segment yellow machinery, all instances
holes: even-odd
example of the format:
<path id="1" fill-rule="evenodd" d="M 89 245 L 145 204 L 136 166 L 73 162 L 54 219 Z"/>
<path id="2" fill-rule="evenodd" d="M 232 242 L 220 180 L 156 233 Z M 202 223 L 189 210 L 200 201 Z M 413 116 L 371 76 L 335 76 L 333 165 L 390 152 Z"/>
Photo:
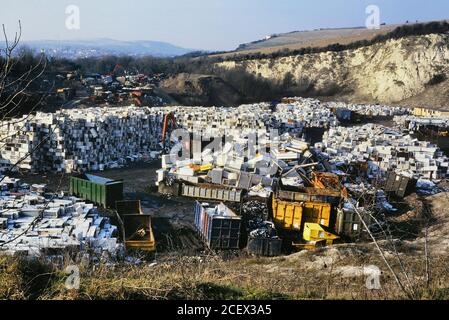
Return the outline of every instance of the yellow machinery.
<path id="1" fill-rule="evenodd" d="M 329 246 L 333 244 L 335 240 L 339 239 L 339 237 L 325 230 L 321 225 L 314 223 L 304 223 L 303 239 L 307 242 L 303 243 L 292 243 L 293 247 L 299 250 L 305 249 L 306 250 L 311 250 L 315 249 L 319 247 Z"/>
<path id="2" fill-rule="evenodd" d="M 314 223 L 305 223 L 304 228 L 303 235 L 303 239 L 307 241 L 325 241 L 327 246 L 328 245 L 332 245 L 334 241 L 335 240 L 339 239 L 339 237 L 331 233 L 326 231 L 321 225 Z"/>
<path id="3" fill-rule="evenodd" d="M 199 165 L 191 164 L 189 167 L 196 172 L 206 172 L 214 168 L 214 165 L 209 163 L 210 164 Z"/>
<path id="4" fill-rule="evenodd" d="M 285 230 L 298 231 L 302 230 L 302 225 L 307 222 L 316 223 L 329 227 L 331 218 L 332 207 L 330 203 L 308 202 L 296 202 L 280 201 L 274 198 L 272 202 L 273 210 L 273 222 L 280 227 Z"/>
<path id="5" fill-rule="evenodd" d="M 331 227 L 332 207 L 331 203 L 307 202 L 296 202 L 280 201 L 273 197 L 272 203 L 273 207 L 273 221 L 279 228 L 297 235 L 302 235 L 302 240 L 307 241 L 304 243 L 297 243 L 293 238 L 292 246 L 297 249 L 314 249 L 319 246 L 331 245 L 338 237 L 329 232 L 325 231 L 324 227 Z"/>

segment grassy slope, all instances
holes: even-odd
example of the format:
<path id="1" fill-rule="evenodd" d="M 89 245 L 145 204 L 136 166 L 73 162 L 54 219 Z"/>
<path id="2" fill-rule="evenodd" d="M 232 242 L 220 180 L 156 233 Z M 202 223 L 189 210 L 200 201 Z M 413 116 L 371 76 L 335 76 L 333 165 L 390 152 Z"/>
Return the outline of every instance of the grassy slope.
<path id="1" fill-rule="evenodd" d="M 384 268 L 375 255 L 366 254 L 371 248 L 344 246 L 337 248 L 323 249 L 318 252 L 303 252 L 288 257 L 276 258 L 234 258 L 228 261 L 215 257 L 165 257 L 155 266 L 146 265 L 142 266 L 119 265 L 114 268 L 105 265 L 94 268 L 81 267 L 81 286 L 79 290 L 67 290 L 64 285 L 67 275 L 62 271 L 38 262 L 30 262 L 9 258 L 0 258 L 0 299 L 240 299 L 244 300 L 257 299 L 380 299 L 393 298 L 402 299 L 407 297 L 398 288 L 388 272 L 384 272 L 381 278 L 382 290 L 369 290 L 365 288 L 365 278 L 362 274 L 351 276 L 354 270 L 362 270 L 363 266 L 374 264 Z M 432 261 L 432 271 L 440 276 L 427 290 L 423 284 L 422 274 L 423 270 L 422 256 L 404 258 L 413 271 L 413 281 L 417 286 L 416 298 L 426 298 L 445 299 L 449 297 L 447 285 L 449 279 L 446 268 L 448 258 Z"/>
<path id="2" fill-rule="evenodd" d="M 366 40 L 370 40 L 376 36 L 386 34 L 400 25 L 387 25 L 378 30 L 372 30 L 361 28 L 332 29 L 297 32 L 282 34 L 275 38 L 254 44 L 248 44 L 245 49 L 215 55 L 211 55 L 211 57 L 223 57 L 232 56 L 236 54 L 271 53 L 281 50 L 295 50 L 310 47 L 325 47 L 331 44 L 339 43 L 342 44 L 349 44 L 357 41 Z"/>

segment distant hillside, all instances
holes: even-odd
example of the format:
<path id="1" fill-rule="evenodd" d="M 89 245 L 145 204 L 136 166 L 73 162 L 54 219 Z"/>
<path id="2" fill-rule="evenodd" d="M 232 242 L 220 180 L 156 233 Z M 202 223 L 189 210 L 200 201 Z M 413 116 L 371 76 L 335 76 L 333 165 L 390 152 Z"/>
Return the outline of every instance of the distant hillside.
<path id="1" fill-rule="evenodd" d="M 376 30 L 371 30 L 364 27 L 338 28 L 333 28 L 319 29 L 307 31 L 295 31 L 286 33 L 274 34 L 266 37 L 266 38 L 248 43 L 241 44 L 236 50 L 222 53 L 210 54 L 210 56 L 217 57 L 227 58 L 238 55 L 265 54 L 271 54 L 276 52 L 300 50 L 306 48 L 314 48 L 327 47 L 334 44 L 347 45 L 355 42 L 370 41 L 376 37 L 385 35 L 392 32 L 397 28 L 402 26 L 411 27 L 422 24 L 411 23 L 409 24 L 402 24 L 382 25 L 380 29 Z"/>
<path id="2" fill-rule="evenodd" d="M 165 42 L 153 41 L 123 41 L 107 39 L 95 39 L 91 40 L 73 40 L 61 41 L 53 40 L 31 41 L 22 41 L 21 44 L 34 50 L 44 50 L 48 55 L 53 57 L 73 59 L 91 57 L 96 57 L 106 55 L 121 55 L 140 56 L 171 57 L 180 56 L 191 52 L 195 50 L 182 48 Z"/>
<path id="3" fill-rule="evenodd" d="M 355 41 L 369 39 L 374 37 L 380 34 L 384 34 L 393 30 L 393 29 L 399 25 L 390 25 L 386 26 L 382 26 L 380 30 L 372 30 L 362 27 L 327 29 L 321 29 L 309 31 L 296 31 L 287 33 L 271 35 L 265 39 L 241 45 L 237 48 L 237 51 L 251 51 L 276 47 L 277 50 L 285 48 L 294 49 L 305 47 L 309 47 L 324 46 L 333 43 L 349 43 Z"/>
<path id="4" fill-rule="evenodd" d="M 352 102 L 400 104 L 407 106 L 425 106 L 448 109 L 448 85 L 447 74 L 449 74 L 449 34 L 441 33 L 392 39 L 367 46 L 358 47 L 351 49 L 284 56 L 253 59 L 230 60 L 216 63 L 217 67 L 227 70 L 238 70 L 278 83 L 285 83 L 287 79 L 290 86 L 297 89 L 299 95 L 330 96 L 335 100 L 342 100 Z"/>

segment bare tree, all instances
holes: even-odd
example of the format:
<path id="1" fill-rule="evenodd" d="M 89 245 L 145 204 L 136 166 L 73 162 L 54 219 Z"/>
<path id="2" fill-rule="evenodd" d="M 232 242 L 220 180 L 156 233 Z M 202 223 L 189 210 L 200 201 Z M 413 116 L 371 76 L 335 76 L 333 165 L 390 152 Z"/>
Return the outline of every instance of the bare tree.
<path id="1" fill-rule="evenodd" d="M 0 152 L 4 149 L 7 144 L 12 142 L 26 131 L 26 124 L 27 120 L 33 117 L 35 112 L 42 103 L 46 96 L 46 92 L 40 89 L 38 79 L 42 76 L 46 69 L 47 65 L 47 60 L 43 52 L 35 57 L 31 52 L 19 47 L 22 35 L 22 28 L 19 20 L 18 29 L 11 40 L 9 37 L 5 25 L 1 25 L 4 39 L 4 43 L 0 48 Z M 8 172 L 19 166 L 22 161 L 29 157 L 34 150 L 32 150 L 26 156 L 19 159 L 14 163 L 11 163 L 11 167 Z M 39 142 L 38 146 L 42 145 L 47 138 L 44 137 L 43 141 Z M 14 124 L 16 129 L 12 130 Z M 0 183 L 3 179 L 4 178 L 0 178 Z"/>
<path id="2" fill-rule="evenodd" d="M 46 68 L 46 59 L 43 52 L 35 59 L 31 59 L 31 61 L 22 61 L 31 53 L 19 47 L 22 34 L 22 30 L 20 20 L 17 26 L 19 30 L 15 33 L 14 37 L 11 41 L 7 34 L 5 26 L 2 24 L 2 28 L 4 39 L 4 47 L 0 49 L 0 112 L 1 120 L 21 115 L 24 113 L 30 113 L 38 107 L 42 101 L 41 99 L 30 99 L 36 96 L 31 94 L 31 90 L 35 90 L 36 80 L 42 76 Z M 26 106 L 27 110 L 23 110 Z M 29 65 L 27 62 L 31 62 Z"/>

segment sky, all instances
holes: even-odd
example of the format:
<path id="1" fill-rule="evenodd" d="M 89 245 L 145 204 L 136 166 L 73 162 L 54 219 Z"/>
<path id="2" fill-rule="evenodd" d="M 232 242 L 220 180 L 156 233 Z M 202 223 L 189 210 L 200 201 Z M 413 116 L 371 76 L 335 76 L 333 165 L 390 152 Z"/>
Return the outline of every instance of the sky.
<path id="1" fill-rule="evenodd" d="M 363 26 L 367 17 L 365 10 L 368 5 L 377 5 L 380 9 L 380 21 L 388 24 L 401 23 L 407 21 L 427 21 L 449 19 L 449 1 L 444 0 L 267 0 L 88 0 L 0 0 L 0 23 L 5 24 L 8 34 L 12 34 L 17 28 L 18 19 L 22 22 L 23 40 L 67 40 L 105 38 L 120 40 L 155 40 L 167 42 L 189 49 L 216 50 L 233 50 L 240 44 L 263 38 L 268 35 L 299 30 L 309 30 L 320 28 Z M 75 5 L 79 10 L 79 28 L 67 28 L 66 20 L 73 17 L 65 13 L 68 5 Z"/>

